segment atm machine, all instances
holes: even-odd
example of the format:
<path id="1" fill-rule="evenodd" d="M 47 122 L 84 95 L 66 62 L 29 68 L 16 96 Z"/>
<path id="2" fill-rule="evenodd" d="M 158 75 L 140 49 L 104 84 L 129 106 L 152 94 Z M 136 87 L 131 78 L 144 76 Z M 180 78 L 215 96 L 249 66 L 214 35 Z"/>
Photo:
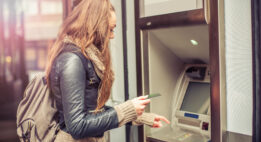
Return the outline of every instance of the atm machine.
<path id="1" fill-rule="evenodd" d="M 146 111 L 164 116 L 171 121 L 171 125 L 164 124 L 162 128 L 152 128 L 144 125 L 144 141 L 151 142 L 209 142 L 211 138 L 210 134 L 211 130 L 210 107 L 210 82 L 209 59 L 209 45 L 208 24 L 200 24 L 198 25 L 182 26 L 149 30 L 143 31 L 143 35 L 142 40 L 143 44 L 142 51 L 142 66 L 144 94 L 157 93 L 161 93 L 160 97 L 151 98 L 151 102 L 148 106 Z"/>
<path id="2" fill-rule="evenodd" d="M 209 69 L 208 65 L 204 64 L 188 64 L 182 72 L 179 77 L 174 91 L 173 96 L 171 108 L 168 108 L 172 111 L 171 114 L 171 125 L 166 127 L 159 131 L 148 133 L 147 137 L 147 141 L 151 141 L 152 142 L 156 141 L 179 142 L 206 142 L 210 141 L 210 131 L 211 127 L 210 122 L 210 84 Z"/>

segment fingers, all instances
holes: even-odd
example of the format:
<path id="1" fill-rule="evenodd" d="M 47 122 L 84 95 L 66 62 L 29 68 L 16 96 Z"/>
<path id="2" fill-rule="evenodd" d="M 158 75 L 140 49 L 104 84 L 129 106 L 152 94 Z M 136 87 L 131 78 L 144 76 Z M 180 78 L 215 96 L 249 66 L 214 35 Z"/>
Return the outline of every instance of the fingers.
<path id="1" fill-rule="evenodd" d="M 167 123 L 168 124 L 170 124 L 169 120 L 167 119 L 163 116 L 157 115 L 155 118 L 154 125 L 153 123 L 153 128 L 160 128 L 162 125 L 161 121 L 163 121 Z"/>
<path id="2" fill-rule="evenodd" d="M 140 106 L 140 111 L 143 112 L 146 106 L 145 105 L 141 105 L 143 106 Z"/>
<path id="3" fill-rule="evenodd" d="M 143 114 L 145 108 L 148 103 L 150 103 L 150 99 L 147 99 L 148 96 L 142 96 L 132 99 L 132 101 L 136 110 L 136 112 L 138 116 L 141 115 L 142 115 L 142 112 Z"/>
<path id="4" fill-rule="evenodd" d="M 138 114 L 138 115 L 142 115 L 143 111 L 144 112 L 146 105 L 140 105 L 138 109 L 137 108 Z"/>
<path id="5" fill-rule="evenodd" d="M 155 121 L 160 121 L 161 120 L 167 123 L 168 124 L 170 124 L 169 120 L 167 119 L 163 116 L 157 116 L 155 119 Z"/>
<path id="6" fill-rule="evenodd" d="M 150 103 L 150 99 L 146 99 L 148 100 L 141 100 L 141 104 L 144 105 L 148 105 L 146 104 Z"/>
<path id="7" fill-rule="evenodd" d="M 148 95 L 144 96 L 141 96 L 136 99 L 140 100 L 144 100 L 148 98 Z"/>
<path id="8" fill-rule="evenodd" d="M 136 111 L 138 115 L 141 115 L 144 111 L 147 103 L 149 103 L 149 100 L 144 101 L 146 100 L 133 100 L 133 103 L 135 107 Z"/>
<path id="9" fill-rule="evenodd" d="M 138 116 L 142 115 L 143 111 L 138 111 L 137 114 Z"/>
<path id="10" fill-rule="evenodd" d="M 162 123 L 159 121 L 154 121 L 153 126 L 153 128 L 158 128 L 162 127 Z"/>
<path id="11" fill-rule="evenodd" d="M 155 121 L 160 121 L 160 116 L 156 116 L 155 119 Z"/>

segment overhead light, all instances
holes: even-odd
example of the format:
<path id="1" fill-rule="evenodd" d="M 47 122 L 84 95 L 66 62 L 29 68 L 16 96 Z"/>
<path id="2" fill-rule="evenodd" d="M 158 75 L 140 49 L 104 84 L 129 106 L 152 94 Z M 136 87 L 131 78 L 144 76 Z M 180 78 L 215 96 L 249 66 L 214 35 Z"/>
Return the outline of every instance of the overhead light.
<path id="1" fill-rule="evenodd" d="M 198 43 L 196 40 L 190 40 L 191 44 L 195 46 L 199 44 Z"/>

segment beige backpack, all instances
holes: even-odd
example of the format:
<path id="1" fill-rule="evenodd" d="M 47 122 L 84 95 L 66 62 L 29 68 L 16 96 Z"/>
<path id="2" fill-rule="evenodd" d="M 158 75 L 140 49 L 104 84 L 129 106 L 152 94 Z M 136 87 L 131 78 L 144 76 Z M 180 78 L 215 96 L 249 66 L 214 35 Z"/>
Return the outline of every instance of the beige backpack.
<path id="1" fill-rule="evenodd" d="M 29 84 L 26 89 L 23 98 L 20 103 L 18 107 L 17 114 L 17 133 L 21 142 L 53 142 L 59 130 L 59 126 L 57 122 L 57 111 L 56 107 L 55 102 L 51 95 L 51 92 L 47 85 L 43 74 L 38 74 Z"/>

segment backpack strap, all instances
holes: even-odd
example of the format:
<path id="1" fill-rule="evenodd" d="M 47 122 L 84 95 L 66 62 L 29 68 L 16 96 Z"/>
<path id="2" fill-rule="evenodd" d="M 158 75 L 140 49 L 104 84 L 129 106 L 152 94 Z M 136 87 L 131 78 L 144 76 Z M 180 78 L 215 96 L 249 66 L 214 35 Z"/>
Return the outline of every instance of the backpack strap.
<path id="1" fill-rule="evenodd" d="M 75 54 L 79 57 L 80 57 L 81 60 L 84 66 L 84 68 L 87 74 L 88 74 L 88 78 L 93 81 L 100 81 L 100 79 L 96 72 L 95 73 L 95 69 L 93 63 L 92 64 L 91 60 L 86 59 L 86 57 L 84 56 L 79 48 L 76 47 L 78 46 L 72 43 L 64 43 L 64 48 L 62 52 L 62 53 L 66 52 L 70 52 Z"/>

